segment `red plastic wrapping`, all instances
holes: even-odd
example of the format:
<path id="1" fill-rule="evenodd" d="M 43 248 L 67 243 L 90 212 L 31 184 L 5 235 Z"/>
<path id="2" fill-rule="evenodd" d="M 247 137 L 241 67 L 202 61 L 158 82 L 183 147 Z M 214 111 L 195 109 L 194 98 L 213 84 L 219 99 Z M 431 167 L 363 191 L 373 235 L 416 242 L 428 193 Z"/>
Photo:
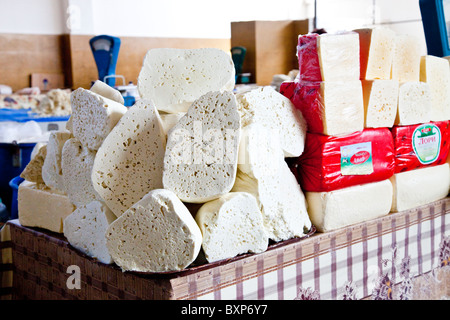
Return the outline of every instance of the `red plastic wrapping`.
<path id="1" fill-rule="evenodd" d="M 391 130 L 393 138 L 395 157 L 395 173 L 407 171 L 428 166 L 440 165 L 446 162 L 450 147 L 449 141 L 450 137 L 450 121 L 440 121 L 438 122 L 431 122 L 423 124 L 406 126 L 394 126 Z"/>
<path id="2" fill-rule="evenodd" d="M 300 80 L 305 81 L 322 81 L 321 69 L 319 59 L 317 48 L 317 43 L 319 36 L 318 34 L 306 34 L 308 35 L 303 35 L 298 38 L 297 54 L 299 65 L 299 76 Z"/>
<path id="3" fill-rule="evenodd" d="M 379 128 L 373 129 L 369 128 L 362 131 L 338 137 L 311 133 L 307 133 L 304 153 L 298 158 L 289 162 L 292 171 L 297 178 L 301 187 L 304 191 L 319 192 L 327 192 L 356 185 L 380 181 L 390 178 L 394 173 L 394 150 L 392 136 L 390 130 L 386 128 Z"/>

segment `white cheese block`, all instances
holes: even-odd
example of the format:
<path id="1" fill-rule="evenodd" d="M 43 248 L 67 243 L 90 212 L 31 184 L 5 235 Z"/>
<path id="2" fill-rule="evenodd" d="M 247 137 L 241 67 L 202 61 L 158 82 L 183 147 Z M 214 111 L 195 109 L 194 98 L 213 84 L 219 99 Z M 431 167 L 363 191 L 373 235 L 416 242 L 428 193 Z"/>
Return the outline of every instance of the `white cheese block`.
<path id="1" fill-rule="evenodd" d="M 63 222 L 65 218 L 75 210 L 75 208 L 66 195 L 56 190 L 48 188 L 43 189 L 36 186 L 36 184 L 25 180 L 19 185 L 18 194 L 18 211 L 19 221 L 23 226 L 36 227 L 42 228 L 57 233 L 63 233 Z"/>
<path id="2" fill-rule="evenodd" d="M 79 140 L 75 138 L 70 138 L 64 145 L 62 152 L 62 174 L 65 191 L 69 198 L 75 206 L 80 207 L 88 204 L 94 200 L 102 200 L 94 188 L 91 178 L 96 152 L 89 149 L 81 144 Z"/>
<path id="3" fill-rule="evenodd" d="M 274 136 L 280 138 L 280 143 L 286 157 L 299 157 L 303 152 L 307 126 L 306 122 L 301 113 L 288 98 L 284 96 L 271 87 L 265 86 L 250 91 L 237 96 L 239 109 L 242 118 L 241 122 L 243 127 L 255 122 L 263 124 L 268 131 Z"/>
<path id="4" fill-rule="evenodd" d="M 47 151 L 45 159 L 42 168 L 42 176 L 43 180 L 47 186 L 63 192 L 65 192 L 64 182 L 62 175 L 62 150 L 64 145 L 67 140 L 71 138 L 71 133 L 67 131 L 55 131 L 50 133 L 48 142 L 47 147 Z"/>
<path id="5" fill-rule="evenodd" d="M 432 104 L 431 109 L 431 121 L 445 121 L 450 119 L 450 70 L 448 60 L 443 58 L 428 55 L 421 57 L 420 74 L 420 81 L 428 83 L 430 87 Z"/>
<path id="6" fill-rule="evenodd" d="M 142 68 L 138 77 L 137 87 L 141 98 L 153 100 L 158 110 L 164 111 L 170 113 L 186 112 L 190 105 L 201 96 L 211 91 L 229 91 L 233 90 L 235 83 L 235 70 L 231 55 L 219 49 L 213 48 L 189 49 L 163 48 L 150 49 L 145 56 Z"/>
<path id="7" fill-rule="evenodd" d="M 91 91 L 111 100 L 115 101 L 121 104 L 124 104 L 124 99 L 121 93 L 117 90 L 100 80 L 96 80 L 92 86 L 91 85 L 90 91 Z"/>
<path id="8" fill-rule="evenodd" d="M 399 85 L 398 81 L 392 80 L 362 80 L 363 96 L 364 100 L 365 128 L 392 127 L 396 118 L 398 101 Z"/>
<path id="9" fill-rule="evenodd" d="M 75 211 L 65 218 L 63 225 L 64 235 L 72 246 L 87 255 L 98 260 L 103 263 L 108 264 L 114 263 L 106 246 L 106 238 L 105 233 L 110 224 L 116 219 L 116 217 L 105 204 L 99 201 L 94 201 L 84 206 L 78 207 Z"/>
<path id="10" fill-rule="evenodd" d="M 71 114 L 73 135 L 80 140 L 82 144 L 92 150 L 97 150 L 101 145 L 105 138 L 127 110 L 124 105 L 93 92 L 82 88 L 79 88 L 71 93 L 72 115 Z"/>
<path id="11" fill-rule="evenodd" d="M 403 34 L 395 35 L 394 44 L 394 53 L 392 62 L 391 79 L 401 82 L 419 81 L 420 77 L 421 42 L 417 36 Z"/>
<path id="12" fill-rule="evenodd" d="M 231 192 L 215 200 L 205 203 L 197 212 L 195 219 L 201 230 L 203 235 L 202 248 L 208 262 L 212 262 L 236 256 L 247 252 L 256 253 L 264 252 L 267 248 L 269 239 L 264 229 L 261 212 L 254 196 L 248 193 L 240 192 L 235 193 Z"/>
<path id="13" fill-rule="evenodd" d="M 391 212 L 395 212 L 407 210 L 439 200 L 446 197 L 448 195 L 450 183 L 449 168 L 449 164 L 445 162 L 445 164 L 417 169 L 395 174 L 390 180 L 393 186 L 394 191 Z"/>
<path id="14" fill-rule="evenodd" d="M 390 79 L 391 70 L 394 51 L 394 43 L 395 33 L 388 28 L 380 27 L 374 28 L 364 28 L 353 30 L 359 34 L 360 50 L 360 79 L 365 80 L 369 80 L 382 79 L 386 80 Z"/>
<path id="15" fill-rule="evenodd" d="M 431 120 L 431 111 L 432 107 L 430 86 L 426 83 L 417 81 L 399 83 L 399 88 L 397 112 L 395 123 L 395 125 L 409 125 L 428 122 Z"/>
<path id="16" fill-rule="evenodd" d="M 141 99 L 135 103 L 121 119 L 107 137 L 97 152 L 92 171 L 92 182 L 95 190 L 116 216 L 119 216 L 152 189 L 162 188 L 162 178 L 166 139 L 159 114 L 151 102 Z"/>
<path id="17" fill-rule="evenodd" d="M 236 99 L 233 93 L 227 91 L 221 92 L 216 91 L 207 93 L 195 101 L 187 112 L 169 132 L 164 160 L 163 187 L 172 191 L 184 202 L 201 203 L 215 199 L 229 192 L 233 186 L 236 174 L 240 133 L 240 116 L 238 111 Z"/>
<path id="18" fill-rule="evenodd" d="M 176 196 L 173 192 L 163 189 L 157 189 L 151 191 L 114 221 L 108 228 L 106 232 L 107 247 L 115 263 L 125 271 L 158 272 L 182 270 L 191 264 L 197 257 L 202 243 L 202 234 L 193 217 L 186 207 Z"/>
<path id="19" fill-rule="evenodd" d="M 314 226 L 321 232 L 326 232 L 379 217 L 389 214 L 392 202 L 393 189 L 389 180 L 383 180 L 383 181 L 354 186 L 328 192 L 306 192 L 305 194 L 308 205 L 308 212 Z"/>
<path id="20" fill-rule="evenodd" d="M 186 114 L 184 113 L 172 113 L 174 114 L 166 113 L 160 113 L 160 117 L 162 122 L 163 130 L 167 138 L 168 133 L 171 128 L 175 126 L 175 124 Z"/>

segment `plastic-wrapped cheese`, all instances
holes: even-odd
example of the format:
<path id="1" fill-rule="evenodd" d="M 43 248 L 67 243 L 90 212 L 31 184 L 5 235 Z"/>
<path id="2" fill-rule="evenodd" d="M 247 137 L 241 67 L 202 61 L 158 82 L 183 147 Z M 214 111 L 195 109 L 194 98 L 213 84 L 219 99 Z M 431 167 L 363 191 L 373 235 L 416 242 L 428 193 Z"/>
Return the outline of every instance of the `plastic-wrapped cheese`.
<path id="1" fill-rule="evenodd" d="M 299 64 L 299 76 L 301 81 L 351 81 L 359 79 L 360 71 L 359 48 L 359 37 L 357 33 L 353 32 L 345 32 L 347 33 L 327 34 L 312 34 L 300 35 L 298 38 L 297 55 Z"/>
<path id="2" fill-rule="evenodd" d="M 18 194 L 18 203 L 19 221 L 23 226 L 36 227 L 42 228 L 57 233 L 63 233 L 63 222 L 65 218 L 73 212 L 75 208 L 67 196 L 61 192 L 50 188 L 43 188 L 39 187 L 34 183 L 28 181 L 24 181 L 19 185 Z"/>
<path id="3" fill-rule="evenodd" d="M 430 119 L 433 121 L 441 121 L 450 120 L 450 70 L 448 60 L 443 58 L 428 55 L 421 57 L 420 72 L 420 81 L 428 83 L 430 88 L 431 98 L 431 114 Z"/>
<path id="4" fill-rule="evenodd" d="M 394 42 L 394 52 L 391 71 L 391 79 L 401 82 L 410 82 L 419 81 L 420 77 L 421 44 L 419 38 L 412 35 L 401 34 L 395 35 Z"/>
<path id="5" fill-rule="evenodd" d="M 364 127 L 364 106 L 361 80 L 353 81 L 333 81 L 311 82 L 293 82 L 283 83 L 279 91 L 291 100 L 295 107 L 300 110 L 307 123 L 308 132 L 319 133 L 326 135 L 343 135 L 352 133 L 357 131 L 361 131 Z"/>
<path id="6" fill-rule="evenodd" d="M 400 83 L 399 90 L 397 112 L 396 118 L 394 124 L 397 125 L 409 125 L 429 122 L 431 119 L 431 111 L 432 107 L 431 96 L 431 92 L 429 84 L 427 83 L 416 81 L 408 82 Z"/>
<path id="7" fill-rule="evenodd" d="M 106 240 L 105 233 L 110 224 L 116 219 L 116 217 L 105 204 L 99 201 L 94 201 L 84 206 L 78 207 L 77 209 L 64 219 L 63 227 L 64 235 L 72 246 L 85 254 L 98 260 L 103 263 L 109 264 L 113 263 L 113 261 L 106 246 Z"/>
<path id="8" fill-rule="evenodd" d="M 445 163 L 440 165 L 422 168 L 399 173 L 397 173 L 390 179 L 393 186 L 393 199 L 391 212 L 403 211 L 417 207 L 445 198 L 449 192 L 450 180 L 449 163 Z"/>
<path id="9" fill-rule="evenodd" d="M 236 174 L 241 122 L 236 99 L 233 93 L 227 91 L 221 92 L 216 91 L 207 93 L 195 101 L 186 113 L 169 132 L 164 160 L 163 183 L 164 188 L 173 191 L 182 201 L 192 203 L 201 203 L 215 199 L 229 192 L 233 186 Z"/>
<path id="10" fill-rule="evenodd" d="M 364 101 L 365 124 L 364 125 L 365 128 L 392 127 L 396 118 L 398 101 L 398 95 L 399 83 L 394 80 L 362 80 L 363 95 Z"/>
<path id="11" fill-rule="evenodd" d="M 89 90 L 79 88 L 71 93 L 72 115 L 72 131 L 74 136 L 81 141 L 82 144 L 92 150 L 98 150 L 103 141 L 123 115 L 127 111 L 127 107 L 122 104 L 102 96 Z"/>
<path id="12" fill-rule="evenodd" d="M 305 192 L 308 205 L 308 211 L 313 224 L 321 232 L 327 232 L 354 224 L 373 219 L 389 214 L 392 205 L 393 189 L 392 185 L 389 180 L 382 180 L 382 181 L 359 185 L 328 192 Z"/>
<path id="13" fill-rule="evenodd" d="M 231 192 L 215 200 L 208 202 L 201 206 L 196 215 L 195 219 L 202 232 L 203 238 L 202 245 L 203 251 L 208 262 L 211 262 L 233 257 L 247 252 L 258 253 L 265 251 L 267 249 L 269 240 L 263 226 L 263 221 L 260 209 L 254 196 L 250 194 L 242 192 Z"/>
<path id="14" fill-rule="evenodd" d="M 213 48 L 189 49 L 161 48 L 156 48 L 148 51 L 144 59 L 143 65 L 139 75 L 137 85 L 141 98 L 151 100 L 153 100 L 158 110 L 164 111 L 170 113 L 186 112 L 192 103 L 201 96 L 211 91 L 232 91 L 235 84 L 235 70 L 231 55 L 219 49 Z"/>
<path id="15" fill-rule="evenodd" d="M 114 221 L 106 230 L 107 248 L 115 263 L 125 271 L 158 272 L 182 270 L 191 264 L 196 258 L 200 250 L 202 242 L 202 234 L 195 220 L 184 204 L 179 200 L 173 192 L 163 189 L 156 189 L 151 191 Z"/>
<path id="16" fill-rule="evenodd" d="M 441 121 L 407 126 L 394 126 L 391 130 L 394 144 L 395 164 L 395 173 L 413 170 L 418 168 L 442 164 L 446 162 L 449 153 L 450 143 L 450 121 Z"/>
<path id="17" fill-rule="evenodd" d="M 382 79 L 386 80 L 390 79 L 392 63 L 394 51 L 394 42 L 395 34 L 391 29 L 380 27 L 375 28 L 364 28 L 353 30 L 355 32 L 359 34 L 360 52 L 360 79 L 365 80 L 369 80 Z"/>
<path id="18" fill-rule="evenodd" d="M 95 190 L 116 216 L 120 215 L 152 189 L 162 188 L 162 177 L 166 138 L 164 134 L 160 117 L 154 105 L 149 101 L 142 99 L 133 104 L 107 137 L 97 152 L 92 170 L 92 182 Z"/>
<path id="19" fill-rule="evenodd" d="M 326 192 L 356 185 L 389 179 L 394 174 L 394 156 L 392 136 L 388 128 L 378 128 L 374 129 L 368 129 L 348 135 L 338 137 L 326 136 L 318 134 L 308 133 L 306 140 L 305 151 L 296 162 L 291 163 L 291 169 L 297 176 L 303 190 L 313 192 Z"/>

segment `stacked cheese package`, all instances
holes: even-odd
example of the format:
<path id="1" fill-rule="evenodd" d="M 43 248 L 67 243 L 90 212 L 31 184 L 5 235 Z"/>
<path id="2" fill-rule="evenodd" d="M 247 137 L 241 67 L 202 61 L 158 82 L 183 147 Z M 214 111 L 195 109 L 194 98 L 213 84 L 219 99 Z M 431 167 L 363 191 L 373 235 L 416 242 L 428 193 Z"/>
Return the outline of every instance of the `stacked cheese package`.
<path id="1" fill-rule="evenodd" d="M 440 70 L 435 66 L 444 59 L 428 56 L 421 59 L 419 41 L 411 36 L 397 35 L 387 28 L 372 28 L 337 34 L 316 34 L 300 35 L 298 43 L 299 77 L 293 82 L 286 82 L 281 85 L 280 92 L 289 98 L 303 114 L 308 124 L 308 132 L 303 156 L 289 162 L 306 194 L 311 220 L 320 231 L 327 231 L 388 214 L 390 212 L 404 210 L 445 197 L 448 193 L 448 163 L 426 172 L 418 170 L 410 173 L 398 174 L 401 170 L 407 170 L 405 163 L 420 162 L 417 151 L 405 146 L 408 142 L 411 147 L 411 129 L 409 125 L 426 123 L 424 129 L 436 132 L 430 128 L 440 128 L 443 135 L 437 144 L 441 150 L 429 164 L 441 164 L 445 162 L 448 152 L 446 138 L 448 134 L 448 96 L 450 92 L 448 85 L 449 62 Z M 434 181 L 440 186 L 423 190 L 417 185 L 430 183 Z M 422 145 L 424 157 L 431 157 L 429 147 Z M 444 122 L 429 123 L 431 119 Z M 433 91 L 436 98 L 432 101 Z M 434 111 L 436 116 L 430 117 Z"/>
<path id="2" fill-rule="evenodd" d="M 306 124 L 301 114 L 288 99 L 270 87 L 264 87 L 237 95 L 233 94 L 235 76 L 234 66 L 230 55 L 218 49 L 152 49 L 146 54 L 138 80 L 141 99 L 127 109 L 119 92 L 99 81 L 89 90 L 79 88 L 72 93 L 71 100 L 73 112 L 65 132 L 56 132 L 41 156 L 35 158 L 26 169 L 28 179 L 35 179 L 32 173 L 41 170 L 43 178 L 47 170 L 58 183 L 55 187 L 63 195 L 68 208 L 60 218 L 57 232 L 62 232 L 72 246 L 104 263 L 115 263 L 124 270 L 147 272 L 161 272 L 181 270 L 203 257 L 209 262 L 230 258 L 243 253 L 265 251 L 270 241 L 279 241 L 304 236 L 312 227 L 306 208 L 306 200 L 298 182 L 285 161 L 285 157 L 299 157 L 303 152 L 306 133 Z M 48 214 L 31 209 L 18 210 L 22 225 L 35 226 L 32 222 L 23 219 L 28 216 L 35 222 Z M 31 203 L 21 196 L 18 203 Z M 55 199 L 44 204 L 53 208 Z M 51 171 L 45 165 L 52 160 Z M 19 197 L 25 193 L 21 186 Z M 32 202 L 40 203 L 37 196 Z"/>

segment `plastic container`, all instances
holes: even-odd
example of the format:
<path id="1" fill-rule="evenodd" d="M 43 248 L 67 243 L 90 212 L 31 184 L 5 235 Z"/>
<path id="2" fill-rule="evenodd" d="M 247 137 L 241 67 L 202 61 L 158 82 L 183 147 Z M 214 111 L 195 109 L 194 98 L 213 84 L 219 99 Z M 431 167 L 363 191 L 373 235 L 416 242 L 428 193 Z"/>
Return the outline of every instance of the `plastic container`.
<path id="1" fill-rule="evenodd" d="M 11 206 L 10 215 L 10 219 L 17 219 L 18 217 L 18 191 L 19 185 L 25 180 L 19 176 L 17 176 L 10 181 L 9 184 L 12 190 Z"/>

